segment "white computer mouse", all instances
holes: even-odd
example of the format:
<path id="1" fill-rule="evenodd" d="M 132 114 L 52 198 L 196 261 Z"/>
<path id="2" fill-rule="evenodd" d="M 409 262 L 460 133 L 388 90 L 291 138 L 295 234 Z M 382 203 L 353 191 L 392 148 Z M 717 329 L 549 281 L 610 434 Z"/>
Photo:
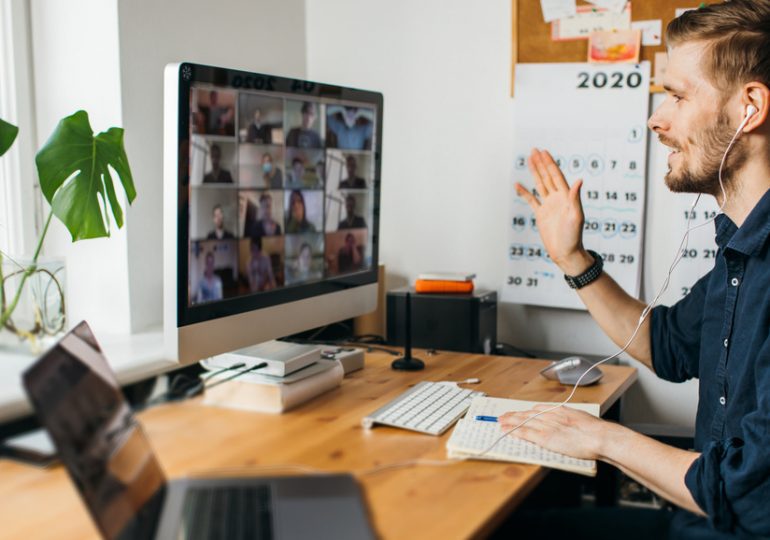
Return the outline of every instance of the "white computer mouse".
<path id="1" fill-rule="evenodd" d="M 593 367 L 594 363 L 580 356 L 572 356 L 553 362 L 539 372 L 548 379 L 555 380 L 566 385 L 573 385 L 580 381 L 579 386 L 584 386 L 593 384 L 600 380 L 603 375 L 602 371 L 597 367 Z M 587 375 L 581 379 L 581 375 L 590 369 Z"/>

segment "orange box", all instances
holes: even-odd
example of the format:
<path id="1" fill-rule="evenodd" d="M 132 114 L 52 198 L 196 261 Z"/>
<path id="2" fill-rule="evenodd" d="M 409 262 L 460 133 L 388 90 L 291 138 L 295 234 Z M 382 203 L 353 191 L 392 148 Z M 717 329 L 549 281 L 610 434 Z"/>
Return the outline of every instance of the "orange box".
<path id="1" fill-rule="evenodd" d="M 417 279 L 415 282 L 415 291 L 418 293 L 470 293 L 474 290 L 474 285 L 472 281 L 460 281 L 438 280 L 425 280 Z"/>

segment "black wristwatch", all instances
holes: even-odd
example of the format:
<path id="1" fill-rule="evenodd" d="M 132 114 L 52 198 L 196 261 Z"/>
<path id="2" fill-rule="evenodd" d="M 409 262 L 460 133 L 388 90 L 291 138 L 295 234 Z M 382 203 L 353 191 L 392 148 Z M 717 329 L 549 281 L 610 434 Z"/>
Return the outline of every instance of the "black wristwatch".
<path id="1" fill-rule="evenodd" d="M 579 289 L 588 285 L 600 277 L 603 267 L 603 259 L 599 254 L 591 250 L 587 250 L 590 255 L 594 258 L 594 263 L 583 273 L 577 276 L 570 276 L 565 274 L 564 278 L 568 285 L 573 289 Z"/>

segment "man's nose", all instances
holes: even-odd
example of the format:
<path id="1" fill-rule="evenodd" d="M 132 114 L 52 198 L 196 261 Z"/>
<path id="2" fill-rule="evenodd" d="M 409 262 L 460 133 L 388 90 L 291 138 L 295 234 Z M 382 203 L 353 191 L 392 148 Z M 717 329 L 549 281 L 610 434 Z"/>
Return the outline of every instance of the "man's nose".
<path id="1" fill-rule="evenodd" d="M 648 128 L 654 132 L 659 133 L 660 131 L 664 131 L 668 129 L 669 123 L 666 119 L 662 110 L 666 104 L 661 104 L 653 113 L 648 120 L 647 124 Z"/>

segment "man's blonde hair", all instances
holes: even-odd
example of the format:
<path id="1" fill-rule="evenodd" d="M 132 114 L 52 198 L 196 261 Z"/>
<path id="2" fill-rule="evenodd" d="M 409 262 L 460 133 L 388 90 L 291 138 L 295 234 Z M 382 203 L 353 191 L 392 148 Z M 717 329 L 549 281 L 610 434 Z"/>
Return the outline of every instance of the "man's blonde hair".
<path id="1" fill-rule="evenodd" d="M 770 87 L 770 0 L 730 0 L 724 2 L 705 6 L 695 10 L 688 11 L 670 22 L 666 31 L 667 46 L 672 47 L 689 42 L 702 42 L 706 44 L 705 54 L 701 61 L 701 67 L 714 86 L 725 93 L 743 84 L 753 81 L 758 81 Z"/>

